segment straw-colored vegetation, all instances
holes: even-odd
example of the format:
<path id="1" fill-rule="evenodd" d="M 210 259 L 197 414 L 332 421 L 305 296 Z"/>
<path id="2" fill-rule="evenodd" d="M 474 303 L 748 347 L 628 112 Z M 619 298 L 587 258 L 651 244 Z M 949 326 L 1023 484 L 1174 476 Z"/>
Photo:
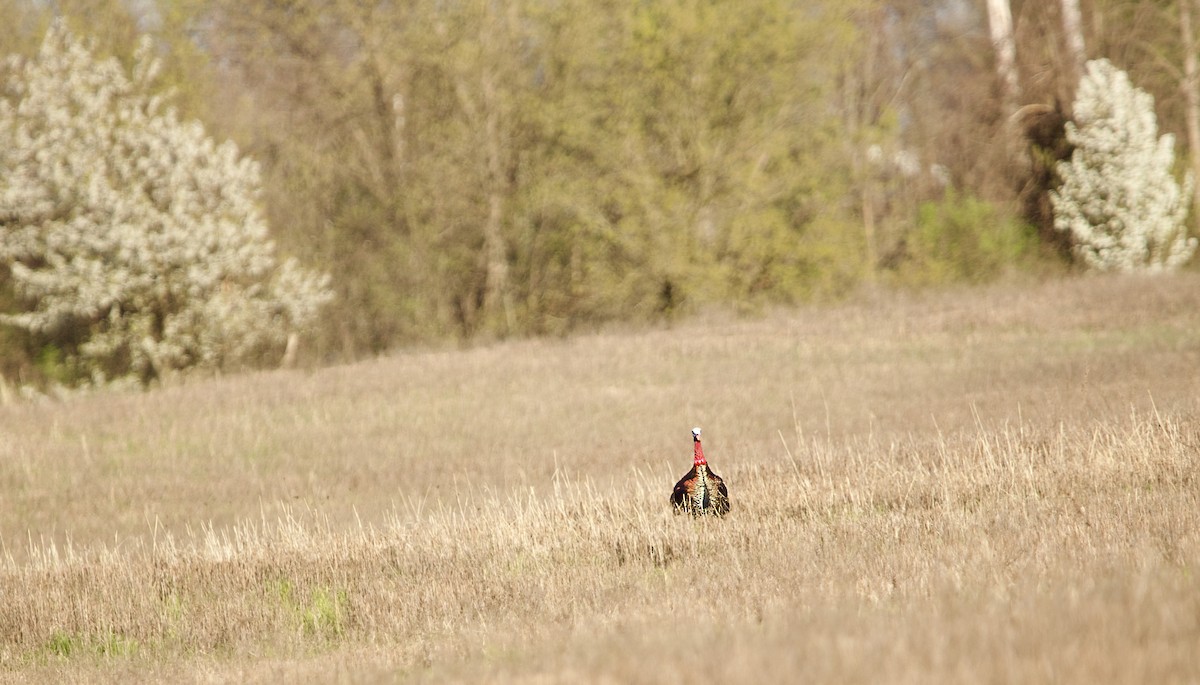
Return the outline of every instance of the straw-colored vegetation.
<path id="1" fill-rule="evenodd" d="M 616 332 L 555 342 L 520 342 L 464 351 L 407 353 L 353 366 L 195 382 L 142 394 L 102 395 L 0 408 L 0 679 L 78 680 L 684 682 L 1189 682 L 1200 678 L 1200 422 L 1200 278 L 1183 275 L 1151 279 L 1091 279 L 945 295 L 864 297 L 849 305 L 780 312 L 752 321 L 715 317 L 653 332 Z M 729 482 L 734 510 L 725 520 L 692 520 L 667 511 L 669 487 L 689 467 L 693 424 L 704 426 L 709 463 Z"/>

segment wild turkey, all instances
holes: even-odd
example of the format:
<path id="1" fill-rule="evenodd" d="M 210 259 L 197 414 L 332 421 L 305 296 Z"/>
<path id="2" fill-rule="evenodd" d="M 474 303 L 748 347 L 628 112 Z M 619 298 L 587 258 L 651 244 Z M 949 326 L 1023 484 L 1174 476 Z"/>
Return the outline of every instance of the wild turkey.
<path id="1" fill-rule="evenodd" d="M 696 516 L 710 515 L 724 516 L 730 509 L 727 488 L 723 480 L 709 468 L 704 455 L 700 438 L 701 428 L 692 428 L 694 444 L 694 467 L 675 485 L 671 499 L 676 513 L 686 512 Z"/>

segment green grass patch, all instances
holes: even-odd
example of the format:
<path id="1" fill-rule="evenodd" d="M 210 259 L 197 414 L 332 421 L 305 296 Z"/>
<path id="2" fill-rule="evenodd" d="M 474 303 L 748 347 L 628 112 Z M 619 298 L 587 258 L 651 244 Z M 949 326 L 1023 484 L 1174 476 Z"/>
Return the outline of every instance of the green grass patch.
<path id="1" fill-rule="evenodd" d="M 139 645 L 137 641 L 115 632 L 110 632 L 99 635 L 91 636 L 72 633 L 65 631 L 55 631 L 46 644 L 44 651 L 47 655 L 63 659 L 70 659 L 85 656 L 99 656 L 109 658 L 124 658 L 132 656 L 138 651 Z"/>
<path id="2" fill-rule="evenodd" d="M 305 637 L 320 639 L 335 639 L 341 637 L 345 631 L 348 612 L 348 596 L 346 591 L 322 587 L 317 587 L 306 593 L 299 592 L 291 581 L 285 579 L 277 582 L 275 589 L 278 599 L 283 607 L 294 617 L 295 624 Z"/>

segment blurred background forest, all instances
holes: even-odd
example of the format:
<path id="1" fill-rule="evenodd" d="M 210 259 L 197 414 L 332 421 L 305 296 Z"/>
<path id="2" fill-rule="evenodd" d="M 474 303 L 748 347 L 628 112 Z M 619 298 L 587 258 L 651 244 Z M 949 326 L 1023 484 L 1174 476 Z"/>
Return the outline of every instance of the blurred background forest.
<path id="1" fill-rule="evenodd" d="M 336 295 L 304 353 L 320 362 L 353 359 L 409 344 L 566 333 L 610 321 L 654 321 L 713 305 L 748 309 L 839 296 L 870 283 L 888 287 L 983 281 L 1013 270 L 1066 270 L 1070 261 L 1064 236 L 1054 230 L 1046 192 L 1056 184 L 1053 163 L 1071 154 L 1062 132 L 1085 58 L 1108 57 L 1155 97 L 1161 131 L 1177 135 L 1180 175 L 1200 158 L 1191 0 L 815 0 L 633 2 L 618 0 L 273 0 L 0 0 L 0 53 L 32 55 L 55 14 L 104 54 L 130 64 L 139 34 L 151 35 L 166 67 L 164 82 L 179 110 L 263 165 L 263 205 L 280 251 L 331 275 Z M 0 371 L 11 378 L 36 372 L 39 351 L 6 330 L 0 333 Z"/>

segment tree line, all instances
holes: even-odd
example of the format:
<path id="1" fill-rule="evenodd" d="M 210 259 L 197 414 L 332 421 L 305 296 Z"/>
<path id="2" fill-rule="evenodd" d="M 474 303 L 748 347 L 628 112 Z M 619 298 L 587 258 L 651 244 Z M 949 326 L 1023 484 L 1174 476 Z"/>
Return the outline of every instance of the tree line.
<path id="1" fill-rule="evenodd" d="M 575 0 L 491 0 L 382 2 L 315 0 L 248 3 L 237 0 L 58 0 L 0 0 L 0 21 L 13 28 L 0 38 L 4 54 L 34 55 L 53 16 L 104 56 L 133 69 L 139 36 L 148 36 L 162 67 L 157 94 L 261 166 L 261 209 L 279 251 L 330 277 L 332 300 L 308 327 L 310 356 L 347 359 L 418 341 L 558 334 L 610 320 L 656 320 L 712 304 L 751 308 L 843 294 L 866 282 L 897 284 L 985 280 L 1022 264 L 1057 269 L 1071 257 L 1069 232 L 1055 229 L 1050 191 L 1060 183 L 1055 167 L 1073 152 L 1065 130 L 1085 56 L 1108 56 L 1154 97 L 1162 129 L 1187 141 L 1196 73 L 1190 26 L 1192 1 L 1111 0 L 1042 2 L 697 0 L 670 3 Z M 6 374 L 34 367 L 55 340 L 7 330 L 2 337 Z M 17 306 L 10 273 L 2 273 L 0 305 Z"/>

